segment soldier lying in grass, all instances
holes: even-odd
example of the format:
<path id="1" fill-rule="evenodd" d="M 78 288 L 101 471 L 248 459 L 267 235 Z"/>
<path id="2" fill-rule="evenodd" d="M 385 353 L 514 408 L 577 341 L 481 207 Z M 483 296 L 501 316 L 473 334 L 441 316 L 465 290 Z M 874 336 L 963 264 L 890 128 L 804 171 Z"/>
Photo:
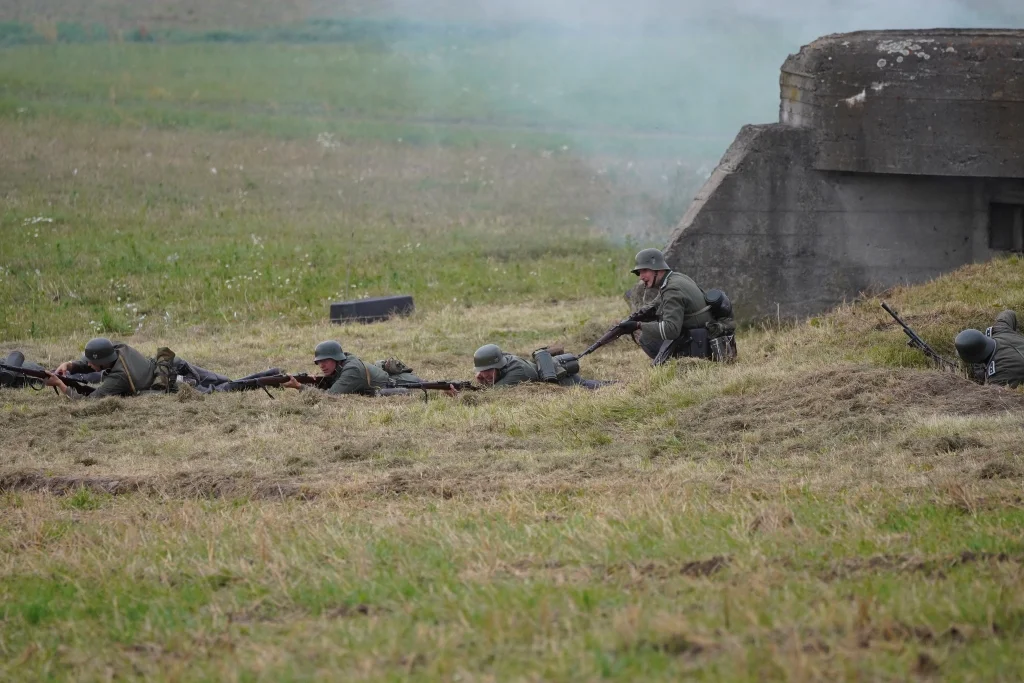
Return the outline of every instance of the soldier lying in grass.
<path id="1" fill-rule="evenodd" d="M 357 394 L 372 394 L 384 389 L 423 382 L 420 378 L 413 374 L 408 367 L 394 359 L 377 363 L 368 363 L 352 354 L 344 352 L 341 344 L 333 339 L 319 343 L 314 349 L 314 363 L 318 365 L 323 375 L 315 385 L 301 383 L 293 376 L 280 386 L 301 390 L 323 391 L 332 395 Z"/>
<path id="2" fill-rule="evenodd" d="M 954 341 L 958 354 L 965 362 L 984 366 L 983 376 L 985 384 L 994 384 L 1016 387 L 1024 384 L 1024 336 L 1017 331 L 1017 316 L 1013 310 L 1005 310 L 997 316 L 995 323 L 984 333 L 975 329 L 968 329 L 959 333 Z"/>
<path id="3" fill-rule="evenodd" d="M 159 348 L 155 358 L 148 358 L 132 347 L 122 342 L 113 342 L 106 338 L 94 338 L 86 344 L 83 359 L 61 363 L 53 374 L 49 375 L 44 383 L 71 398 L 81 398 L 80 394 L 68 388 L 62 378 L 91 372 L 100 373 L 99 386 L 87 398 L 101 398 L 109 396 L 131 396 L 154 391 L 168 392 L 174 391 L 179 380 L 189 384 L 201 391 L 208 392 L 230 385 L 231 380 L 227 377 L 207 370 L 176 357 L 173 351 L 164 347 Z"/>
<path id="4" fill-rule="evenodd" d="M 574 355 L 561 353 L 561 348 L 550 349 L 546 347 L 534 352 L 532 361 L 504 352 L 495 344 L 485 344 L 474 353 L 474 369 L 478 383 L 486 387 L 511 386 L 525 382 L 550 382 L 565 386 L 579 386 L 589 389 L 596 389 L 612 383 L 608 381 L 590 380 L 579 377 L 579 364 Z"/>

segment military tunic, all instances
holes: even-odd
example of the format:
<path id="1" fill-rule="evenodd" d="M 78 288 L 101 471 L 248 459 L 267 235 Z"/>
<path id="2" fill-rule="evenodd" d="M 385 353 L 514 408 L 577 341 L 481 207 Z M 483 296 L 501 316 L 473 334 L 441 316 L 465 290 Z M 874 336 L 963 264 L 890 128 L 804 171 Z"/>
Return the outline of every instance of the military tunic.
<path id="1" fill-rule="evenodd" d="M 535 365 L 527 360 L 512 354 L 505 353 L 504 356 L 506 363 L 504 367 L 499 369 L 497 378 L 494 384 L 495 387 L 502 386 L 513 386 L 525 382 L 539 381 L 539 374 Z"/>
<path id="2" fill-rule="evenodd" d="M 352 354 L 344 353 L 344 360 L 340 362 L 332 375 L 326 378 L 320 387 L 326 387 L 325 392 L 333 395 L 356 394 L 371 394 L 376 390 L 406 384 L 421 382 L 420 378 L 411 373 L 407 372 L 396 375 L 390 375 L 383 369 L 372 363 L 367 363 Z M 306 390 L 315 388 L 307 385 Z"/>
<path id="3" fill-rule="evenodd" d="M 703 291 L 690 277 L 670 270 L 662 281 L 656 304 L 657 321 L 641 323 L 641 335 L 640 342 L 643 347 L 657 349 L 665 340 L 673 340 L 685 336 L 687 329 L 703 327 L 714 319 L 705 300 Z"/>
<path id="4" fill-rule="evenodd" d="M 1024 336 L 1017 331 L 1017 317 L 1014 311 L 1006 310 L 999 315 L 991 329 L 991 337 L 996 343 L 996 349 L 986 369 L 986 382 L 1014 387 L 1024 384 Z"/>
<path id="5" fill-rule="evenodd" d="M 92 399 L 110 396 L 131 396 L 151 388 L 157 377 L 155 359 L 147 358 L 135 349 L 119 341 L 113 346 L 119 356 L 112 367 L 102 371 L 100 385 L 86 397 Z M 72 363 L 70 367 L 70 374 L 89 373 L 92 369 L 83 359 Z M 67 395 L 72 398 L 80 398 L 78 393 L 70 390 Z"/>

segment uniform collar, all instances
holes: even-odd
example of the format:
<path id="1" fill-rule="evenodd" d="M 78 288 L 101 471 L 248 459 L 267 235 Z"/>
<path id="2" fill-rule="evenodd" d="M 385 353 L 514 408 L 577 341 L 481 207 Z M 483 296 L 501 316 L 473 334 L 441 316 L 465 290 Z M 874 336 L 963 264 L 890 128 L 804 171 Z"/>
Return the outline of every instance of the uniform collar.
<path id="1" fill-rule="evenodd" d="M 659 288 L 660 290 L 664 290 L 667 285 L 669 278 L 674 271 L 668 270 Z"/>

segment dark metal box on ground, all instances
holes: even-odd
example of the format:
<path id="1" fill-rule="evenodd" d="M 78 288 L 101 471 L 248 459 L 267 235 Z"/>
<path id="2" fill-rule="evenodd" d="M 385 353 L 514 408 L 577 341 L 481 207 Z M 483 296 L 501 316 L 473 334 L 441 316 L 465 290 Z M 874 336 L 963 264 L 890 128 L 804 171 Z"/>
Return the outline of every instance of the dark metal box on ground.
<path id="1" fill-rule="evenodd" d="M 409 315 L 415 310 L 412 295 L 393 295 L 334 303 L 330 304 L 330 320 L 334 323 L 341 323 L 350 321 L 367 322 L 374 322 L 388 319 L 393 315 Z"/>

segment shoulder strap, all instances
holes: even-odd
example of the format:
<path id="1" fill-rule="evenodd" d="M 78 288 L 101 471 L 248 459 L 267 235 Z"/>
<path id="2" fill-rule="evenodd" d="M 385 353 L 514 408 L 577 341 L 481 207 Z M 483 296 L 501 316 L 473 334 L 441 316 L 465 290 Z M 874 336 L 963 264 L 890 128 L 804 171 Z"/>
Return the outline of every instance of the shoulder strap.
<path id="1" fill-rule="evenodd" d="M 122 364 L 122 366 L 127 377 L 131 391 L 133 396 L 138 394 L 129 368 L 126 362 L 122 353 L 118 350 L 118 357 Z"/>

